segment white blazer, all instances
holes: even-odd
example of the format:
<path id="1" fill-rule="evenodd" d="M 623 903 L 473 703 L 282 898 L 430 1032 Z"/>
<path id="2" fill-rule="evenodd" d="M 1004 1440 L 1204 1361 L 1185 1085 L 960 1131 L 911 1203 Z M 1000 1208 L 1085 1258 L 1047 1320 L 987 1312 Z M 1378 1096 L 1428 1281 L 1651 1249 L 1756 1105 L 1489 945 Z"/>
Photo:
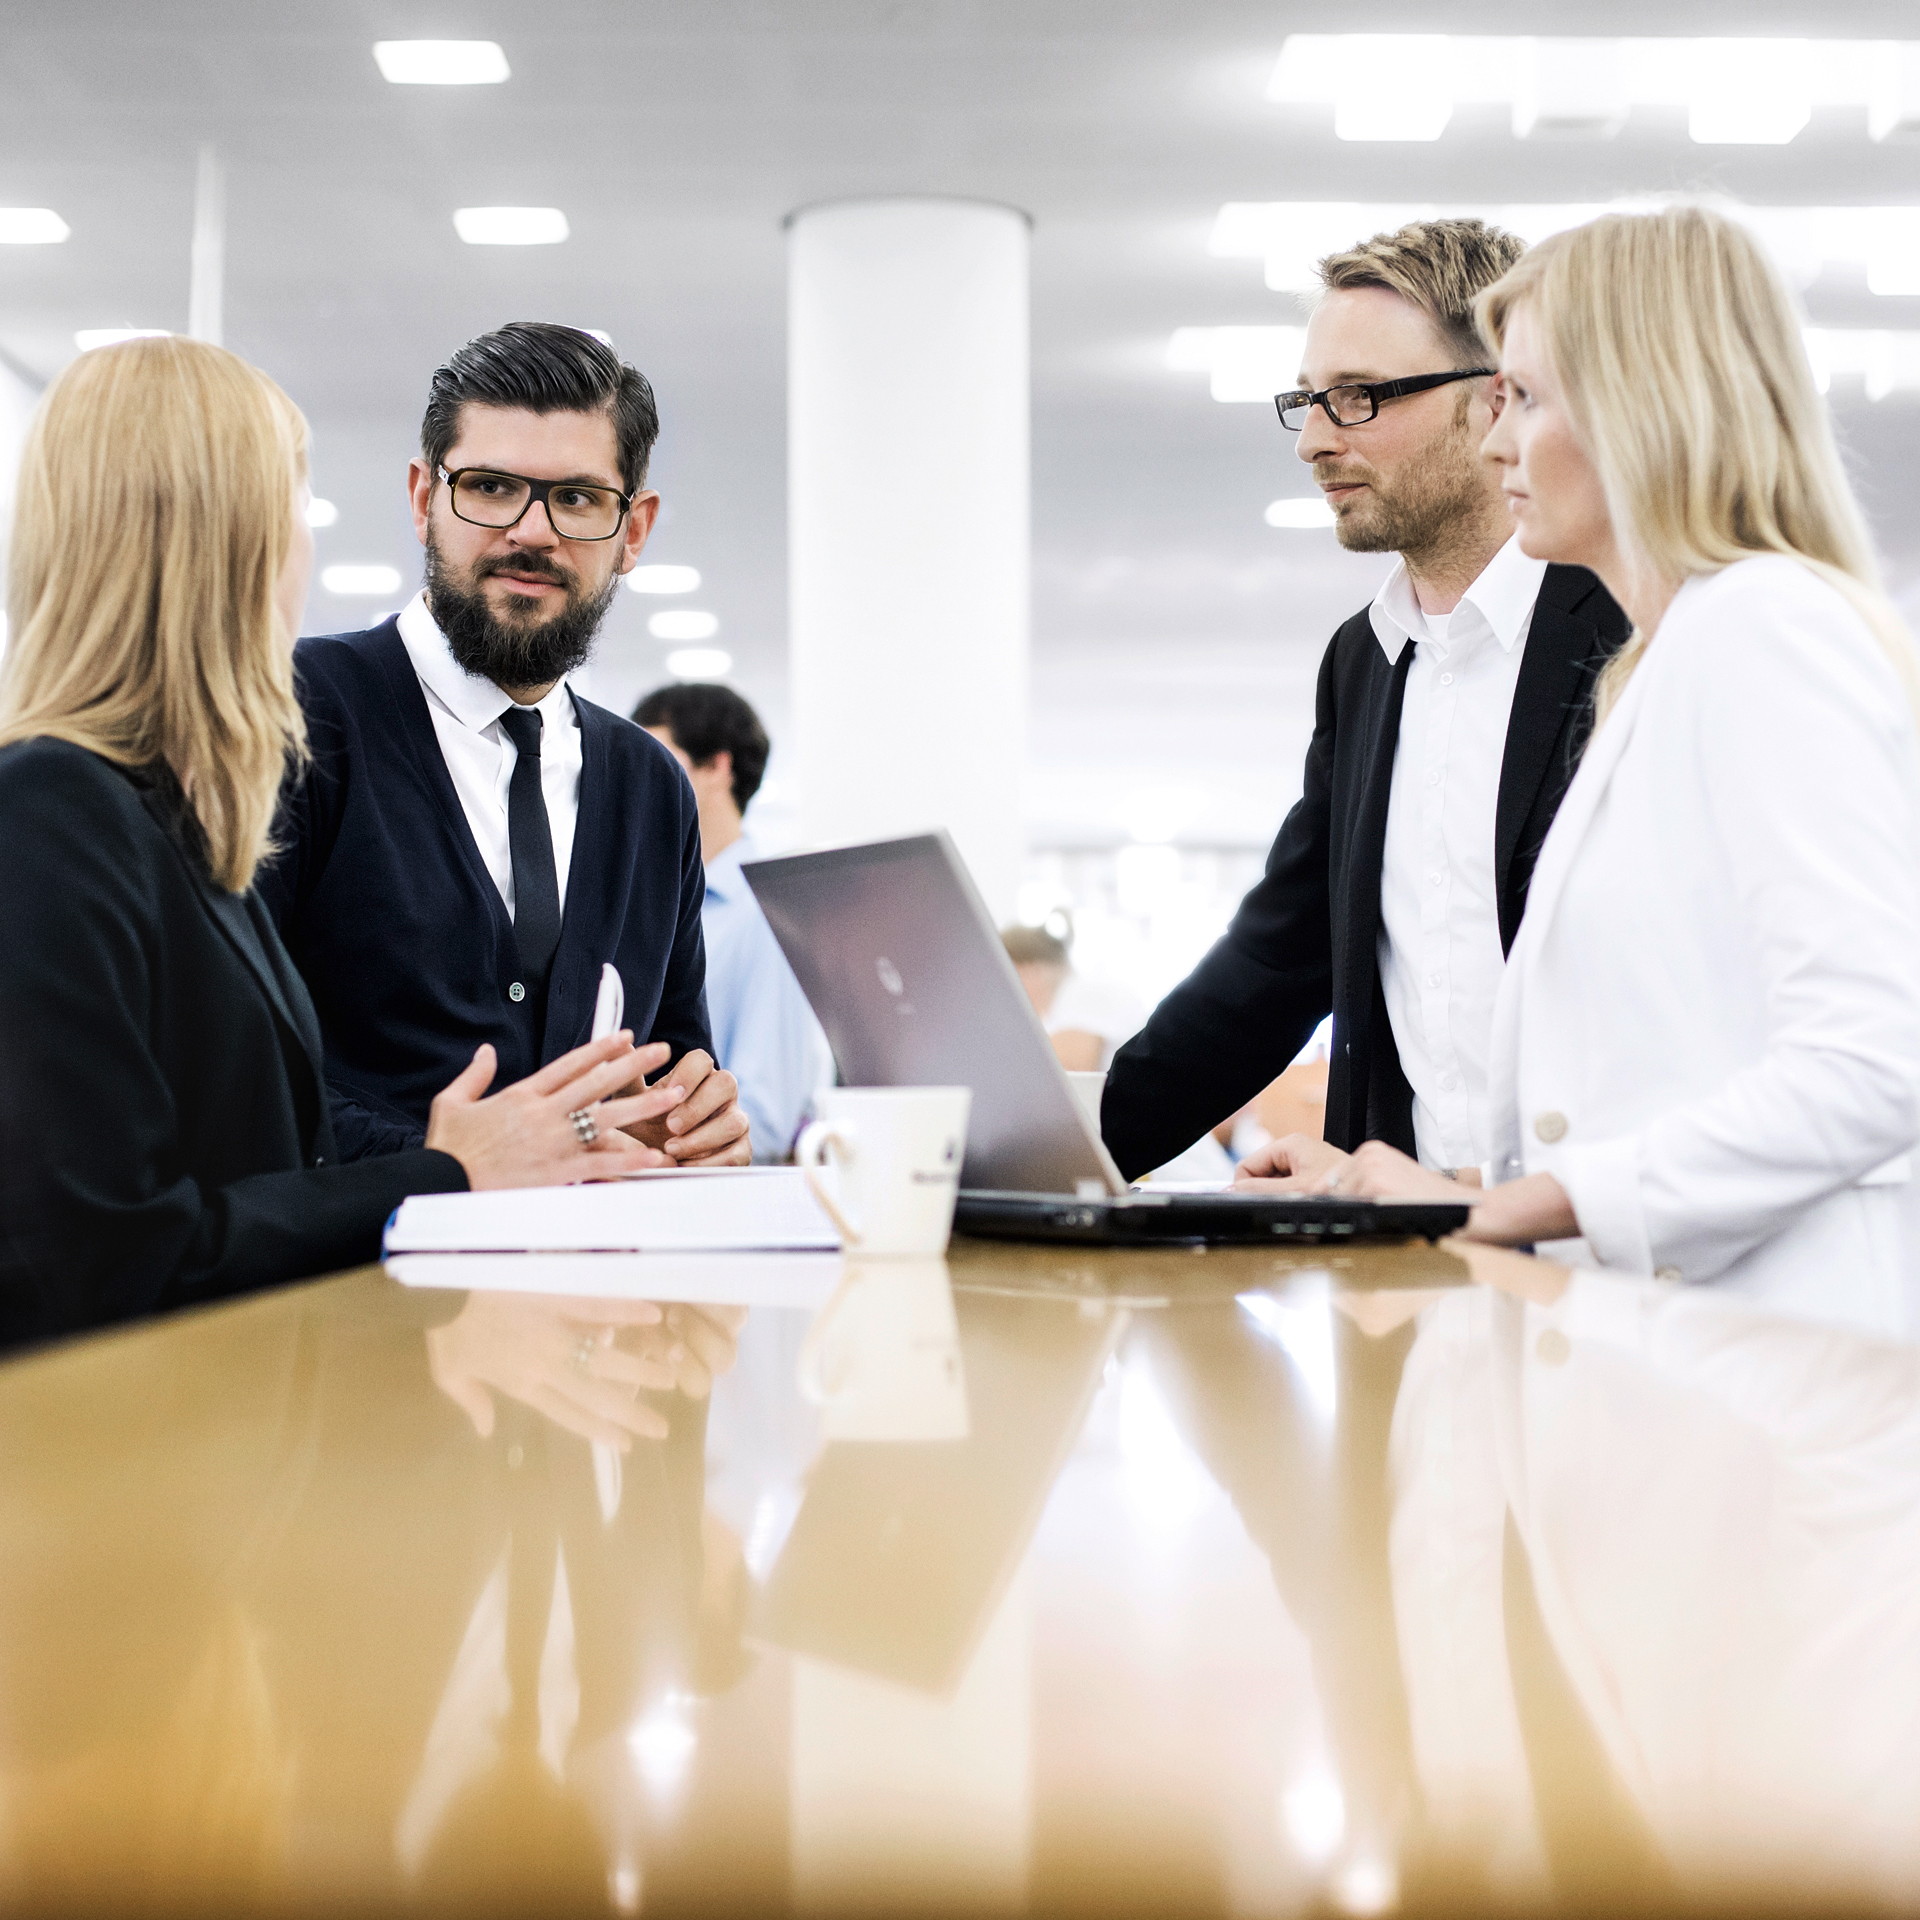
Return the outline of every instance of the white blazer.
<path id="1" fill-rule="evenodd" d="M 1906 1325 L 1911 1240 L 1905 1155 L 1920 1136 L 1920 743 L 1905 692 L 1875 637 L 1844 595 L 1795 560 L 1771 556 L 1746 560 L 1682 586 L 1615 710 L 1595 733 L 1543 847 L 1496 1007 L 1490 1073 L 1493 1178 L 1547 1171 L 1566 1189 L 1584 1239 L 1542 1252 L 1670 1280 L 1721 1282 L 1784 1310 L 1892 1332 Z"/>

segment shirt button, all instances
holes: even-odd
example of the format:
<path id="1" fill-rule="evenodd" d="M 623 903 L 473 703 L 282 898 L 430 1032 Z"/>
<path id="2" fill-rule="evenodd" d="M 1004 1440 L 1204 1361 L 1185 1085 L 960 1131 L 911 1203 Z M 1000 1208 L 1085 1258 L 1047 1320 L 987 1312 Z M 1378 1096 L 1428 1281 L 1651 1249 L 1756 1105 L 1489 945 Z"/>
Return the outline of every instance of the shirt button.
<path id="1" fill-rule="evenodd" d="M 524 984 L 516 980 L 508 986 L 508 996 L 511 1001 L 518 1003 L 524 1000 L 526 991 Z"/>
<path id="2" fill-rule="evenodd" d="M 1427 983 L 1431 986 L 1439 987 L 1441 980 L 1441 976 L 1437 973 L 1430 973 L 1427 977 Z"/>
<path id="3" fill-rule="evenodd" d="M 1550 1111 L 1539 1115 L 1534 1122 L 1534 1130 L 1537 1138 L 1543 1143 L 1554 1144 L 1564 1138 L 1568 1131 L 1568 1121 L 1562 1113 Z"/>
<path id="4" fill-rule="evenodd" d="M 1566 1365 L 1571 1353 L 1571 1345 L 1567 1336 L 1557 1329 L 1548 1328 L 1540 1334 L 1536 1343 L 1536 1356 L 1542 1365 L 1555 1368 Z"/>
<path id="5" fill-rule="evenodd" d="M 1452 684 L 1453 680 L 1453 676 L 1450 672 L 1439 675 L 1439 684 L 1442 686 L 1448 686 Z"/>
<path id="6" fill-rule="evenodd" d="M 1436 886 L 1442 884 L 1444 876 L 1442 872 L 1435 871 L 1429 874 L 1430 883 Z"/>
<path id="7" fill-rule="evenodd" d="M 1457 1083 L 1456 1077 L 1451 1074 L 1441 1075 L 1439 1082 L 1440 1088 L 1444 1091 L 1451 1091 L 1456 1087 Z"/>
<path id="8" fill-rule="evenodd" d="M 1431 771 L 1427 776 L 1427 784 L 1430 786 L 1436 786 L 1440 783 L 1441 777 L 1439 771 Z"/>

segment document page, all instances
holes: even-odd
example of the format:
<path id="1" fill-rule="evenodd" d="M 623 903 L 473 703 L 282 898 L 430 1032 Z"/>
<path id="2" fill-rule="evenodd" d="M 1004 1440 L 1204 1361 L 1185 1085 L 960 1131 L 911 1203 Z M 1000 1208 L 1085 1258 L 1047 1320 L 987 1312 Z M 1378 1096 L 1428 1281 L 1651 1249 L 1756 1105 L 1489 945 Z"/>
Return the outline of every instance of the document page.
<path id="1" fill-rule="evenodd" d="M 404 1201 L 387 1226 L 383 1251 L 388 1255 L 420 1253 L 635 1252 L 838 1250 L 840 1237 L 805 1185 L 801 1171 L 791 1168 L 711 1169 L 576 1186 L 415 1196 Z"/>

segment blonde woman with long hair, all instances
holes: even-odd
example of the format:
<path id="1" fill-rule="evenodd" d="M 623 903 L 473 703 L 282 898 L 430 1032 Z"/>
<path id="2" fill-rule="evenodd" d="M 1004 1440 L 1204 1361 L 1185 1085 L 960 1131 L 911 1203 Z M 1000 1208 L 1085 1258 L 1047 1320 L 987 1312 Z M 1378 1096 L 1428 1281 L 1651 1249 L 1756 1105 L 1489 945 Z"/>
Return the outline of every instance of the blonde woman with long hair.
<path id="1" fill-rule="evenodd" d="M 1503 1243 L 1570 1242 L 1565 1257 L 1681 1282 L 1719 1282 L 1783 1309 L 1895 1331 L 1907 1310 L 1909 1151 L 1920 1136 L 1920 756 L 1913 647 L 1885 598 L 1785 288 L 1752 237 L 1733 220 L 1692 208 L 1602 219 L 1534 249 L 1481 298 L 1480 323 L 1499 351 L 1502 410 L 1488 439 L 1526 552 L 1592 568 L 1628 612 L 1635 631 L 1597 687 L 1596 728 L 1542 853 L 1497 1004 L 1492 1057 L 1492 1188 L 1473 1209 L 1471 1234 Z M 1342 1190 L 1403 1197 L 1446 1188 L 1390 1150 L 1372 1145 L 1334 1175 Z"/>
<path id="2" fill-rule="evenodd" d="M 8 595 L 10 640 L 0 674 L 0 1341 L 50 1337 L 361 1262 L 377 1255 L 383 1220 L 408 1193 L 575 1180 L 658 1159 L 617 1130 L 675 1105 L 679 1089 L 606 1098 L 664 1062 L 665 1048 L 634 1050 L 624 1034 L 566 1055 L 501 1094 L 481 1099 L 495 1065 L 486 1047 L 437 1099 L 422 1150 L 335 1166 L 318 1029 L 308 996 L 251 885 L 266 855 L 280 784 L 305 750 L 290 662 L 314 551 L 304 517 L 306 423 L 276 386 L 233 354 L 171 338 L 129 343 L 80 358 L 51 387 L 27 436 L 18 488 Z"/>

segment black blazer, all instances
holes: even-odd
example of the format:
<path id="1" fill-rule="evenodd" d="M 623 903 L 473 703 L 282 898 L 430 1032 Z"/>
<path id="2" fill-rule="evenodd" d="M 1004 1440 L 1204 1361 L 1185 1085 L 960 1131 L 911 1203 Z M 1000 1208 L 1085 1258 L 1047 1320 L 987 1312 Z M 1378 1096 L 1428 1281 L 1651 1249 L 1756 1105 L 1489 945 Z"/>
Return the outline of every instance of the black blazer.
<path id="1" fill-rule="evenodd" d="M 511 997 L 522 970 L 512 922 L 468 825 L 396 619 L 362 633 L 301 641 L 295 665 L 312 756 L 306 775 L 288 792 L 276 832 L 285 852 L 260 876 L 259 889 L 311 994 L 321 1024 L 336 1138 L 347 1160 L 418 1145 L 433 1096 L 467 1065 L 483 1040 L 498 1050 L 497 1091 L 588 1039 L 603 962 L 613 961 L 623 977 L 626 1023 L 641 1040 L 666 1040 L 675 1059 L 690 1049 L 712 1050 L 704 997 L 703 874 L 696 805 L 682 768 L 659 742 L 621 717 L 577 698 L 583 760 L 569 882 L 544 1013 L 535 994 Z"/>
<path id="2" fill-rule="evenodd" d="M 1282 824 L 1261 881 L 1247 894 L 1226 934 L 1113 1060 L 1102 1103 L 1102 1135 L 1129 1179 L 1163 1163 L 1251 1099 L 1290 1063 L 1329 1011 L 1334 1018 L 1325 1135 L 1344 1149 L 1374 1137 L 1413 1153 L 1412 1103 L 1387 1016 L 1376 965 L 1383 855 L 1393 765 L 1411 643 L 1390 666 L 1364 609 L 1338 629 L 1322 661 L 1302 797 Z M 1522 916 L 1534 863 L 1584 745 L 1594 677 L 1626 635 L 1627 618 L 1585 569 L 1550 566 L 1543 577 L 1517 681 L 1498 790 L 1494 848 L 1501 941 L 1509 949 Z"/>
<path id="3" fill-rule="evenodd" d="M 195 824 L 170 773 L 127 771 L 79 747 L 42 738 L 0 748 L 0 1293 L 0 1342 L 42 1339 L 348 1266 L 377 1257 L 383 1222 L 408 1193 L 465 1189 L 465 1173 L 451 1156 L 426 1150 L 346 1169 L 335 1165 L 313 1009 L 257 897 L 228 894 L 207 873 Z"/>

